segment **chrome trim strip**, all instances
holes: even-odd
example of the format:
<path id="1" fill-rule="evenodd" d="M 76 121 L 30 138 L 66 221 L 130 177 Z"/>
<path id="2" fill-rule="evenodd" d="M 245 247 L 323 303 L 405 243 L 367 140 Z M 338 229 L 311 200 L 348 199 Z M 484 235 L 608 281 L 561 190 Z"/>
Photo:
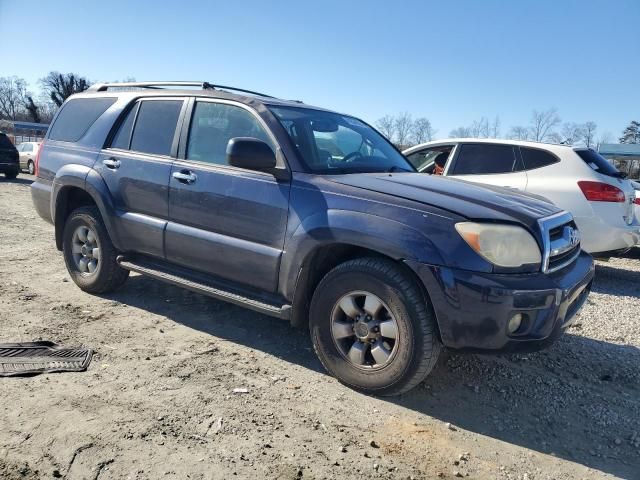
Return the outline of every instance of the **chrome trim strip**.
<path id="1" fill-rule="evenodd" d="M 569 212 L 563 211 L 547 217 L 538 219 L 538 224 L 541 231 L 543 245 L 541 271 L 544 273 L 550 273 L 564 267 L 573 261 L 574 261 L 577 255 L 572 256 L 570 260 L 563 264 L 555 267 L 551 270 L 549 270 L 549 263 L 551 256 L 552 247 L 550 237 L 550 231 L 553 229 L 573 221 L 573 217 Z M 580 254 L 580 249 L 577 249 L 577 254 Z"/>

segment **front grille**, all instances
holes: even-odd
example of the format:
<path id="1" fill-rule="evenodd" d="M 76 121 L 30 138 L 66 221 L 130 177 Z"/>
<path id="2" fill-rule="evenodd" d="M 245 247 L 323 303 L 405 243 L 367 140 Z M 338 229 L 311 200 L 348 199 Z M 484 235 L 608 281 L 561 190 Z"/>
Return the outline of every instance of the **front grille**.
<path id="1" fill-rule="evenodd" d="M 560 254 L 554 256 L 550 256 L 548 266 L 548 271 L 555 271 L 560 269 L 568 265 L 573 262 L 580 252 L 580 244 L 567 251 Z"/>
<path id="2" fill-rule="evenodd" d="M 563 212 L 559 214 L 539 220 L 539 223 L 542 231 L 543 247 L 543 257 L 542 272 L 552 272 L 557 271 L 570 265 L 576 260 L 580 253 L 581 249 L 579 234 L 577 227 L 571 215 L 567 212 Z"/>

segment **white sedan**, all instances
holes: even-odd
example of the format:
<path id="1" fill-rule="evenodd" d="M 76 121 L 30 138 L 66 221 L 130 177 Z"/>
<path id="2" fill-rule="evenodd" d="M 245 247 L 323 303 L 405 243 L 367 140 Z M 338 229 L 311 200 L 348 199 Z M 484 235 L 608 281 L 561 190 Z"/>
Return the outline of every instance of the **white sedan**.
<path id="1" fill-rule="evenodd" d="M 20 169 L 28 171 L 32 176 L 35 172 L 35 161 L 40 146 L 40 142 L 23 142 L 16 147 L 19 153 L 19 157 Z"/>
<path id="2" fill-rule="evenodd" d="M 571 212 L 582 236 L 582 248 L 595 256 L 608 257 L 640 243 L 640 220 L 634 213 L 635 191 L 632 183 L 605 159 L 592 149 L 553 144 L 508 140 L 482 139 L 448 139 L 424 144 L 407 149 L 403 153 L 419 171 L 432 174 L 440 174 L 475 182 L 520 189 L 546 198 L 561 208 Z"/>

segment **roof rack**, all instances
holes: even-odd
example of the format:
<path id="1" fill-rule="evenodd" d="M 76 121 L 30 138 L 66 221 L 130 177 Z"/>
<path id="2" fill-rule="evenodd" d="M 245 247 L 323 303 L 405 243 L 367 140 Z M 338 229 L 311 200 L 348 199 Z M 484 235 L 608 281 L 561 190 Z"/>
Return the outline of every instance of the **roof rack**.
<path id="1" fill-rule="evenodd" d="M 245 89 L 228 86 L 218 85 L 211 84 L 207 82 L 205 82 L 207 86 L 206 88 L 221 90 L 229 90 L 239 92 L 246 93 L 263 97 L 268 98 L 276 98 L 276 97 L 258 92 L 253 91 Z"/>
<path id="2" fill-rule="evenodd" d="M 98 91 L 96 92 L 106 91 L 111 88 L 143 88 L 156 89 L 164 87 L 198 87 L 204 89 L 210 88 L 210 84 L 206 82 L 170 81 L 153 81 L 151 82 L 122 82 L 102 83 L 98 83 L 91 86 L 87 91 Z"/>
<path id="3" fill-rule="evenodd" d="M 204 81 L 197 82 L 185 81 L 152 81 L 150 82 L 126 82 L 98 83 L 93 85 L 86 91 L 101 92 L 106 91 L 111 88 L 137 88 L 160 89 L 164 87 L 198 87 L 207 90 L 228 90 L 250 94 L 268 98 L 275 98 L 275 97 L 265 94 L 245 89 L 228 86 L 217 85 Z"/>

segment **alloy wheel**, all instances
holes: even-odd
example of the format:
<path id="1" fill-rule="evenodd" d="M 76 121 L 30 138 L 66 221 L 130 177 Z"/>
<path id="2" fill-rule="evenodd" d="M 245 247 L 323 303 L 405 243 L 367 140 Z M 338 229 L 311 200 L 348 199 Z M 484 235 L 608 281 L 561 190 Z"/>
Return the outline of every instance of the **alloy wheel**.
<path id="1" fill-rule="evenodd" d="M 72 238 L 72 255 L 76 268 L 84 275 L 93 275 L 98 269 L 100 261 L 100 248 L 97 236 L 93 230 L 86 226 L 80 226 L 74 232 Z"/>
<path id="2" fill-rule="evenodd" d="M 344 358 L 357 368 L 369 370 L 382 368 L 392 361 L 398 348 L 398 324 L 388 306 L 377 296 L 371 292 L 361 291 L 355 291 L 347 294 L 339 299 L 332 310 L 331 327 L 331 333 L 336 346 Z"/>

